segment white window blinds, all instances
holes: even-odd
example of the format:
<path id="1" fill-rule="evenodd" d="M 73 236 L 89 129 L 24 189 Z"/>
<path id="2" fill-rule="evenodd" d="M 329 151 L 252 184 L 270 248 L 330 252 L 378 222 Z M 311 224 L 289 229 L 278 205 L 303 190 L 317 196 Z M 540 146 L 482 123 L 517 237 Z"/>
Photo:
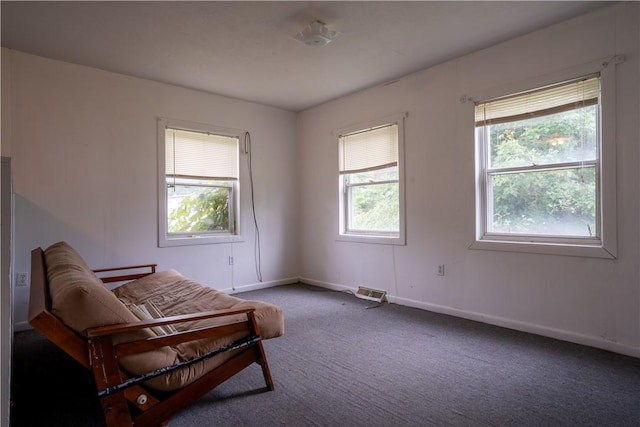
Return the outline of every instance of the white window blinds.
<path id="1" fill-rule="evenodd" d="M 396 123 L 379 127 L 339 136 L 340 156 L 340 162 L 339 166 L 341 174 L 370 171 L 398 165 L 398 127 Z"/>
<path id="2" fill-rule="evenodd" d="M 483 126 L 487 124 L 495 124 L 552 114 L 598 103 L 600 88 L 600 75 L 592 75 L 581 79 L 537 90 L 526 92 L 512 96 L 492 100 L 476 104 L 475 111 L 476 126 Z"/>
<path id="3" fill-rule="evenodd" d="M 166 175 L 173 177 L 216 179 L 223 180 L 238 180 L 238 138 L 212 134 L 169 128 L 165 129 L 165 153 Z"/>

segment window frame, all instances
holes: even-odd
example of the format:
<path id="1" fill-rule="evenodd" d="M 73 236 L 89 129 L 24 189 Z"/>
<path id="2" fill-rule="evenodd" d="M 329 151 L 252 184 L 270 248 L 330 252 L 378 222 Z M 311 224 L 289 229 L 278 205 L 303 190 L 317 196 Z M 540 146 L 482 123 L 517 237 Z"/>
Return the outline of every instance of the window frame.
<path id="1" fill-rule="evenodd" d="M 340 141 L 341 136 L 354 133 L 396 124 L 398 133 L 397 147 L 398 151 L 398 188 L 399 228 L 398 233 L 370 230 L 347 230 L 349 210 L 349 199 L 351 192 L 346 190 L 344 175 L 340 173 L 339 167 L 336 171 L 338 178 L 338 231 L 336 237 L 336 241 L 379 244 L 406 245 L 405 206 L 404 154 L 405 138 L 404 122 L 408 113 L 400 113 L 356 124 L 336 130 L 333 133 L 336 138 L 336 153 L 339 159 Z M 339 162 L 337 158 L 335 164 L 339 166 Z M 373 185 L 377 185 L 381 183 L 376 181 Z"/>
<path id="2" fill-rule="evenodd" d="M 157 121 L 157 141 L 158 209 L 158 247 L 165 247 L 227 243 L 241 241 L 240 200 L 242 176 L 242 163 L 239 158 L 243 152 L 241 148 L 242 140 L 246 131 L 161 117 Z M 165 132 L 168 128 L 201 133 L 206 133 L 235 138 L 238 140 L 238 177 L 237 181 L 230 183 L 231 201 L 229 208 L 229 231 L 215 231 L 195 233 L 168 233 L 168 206 L 167 179 L 170 179 L 166 173 L 165 158 L 166 143 L 165 138 Z M 201 184 L 205 187 L 220 187 L 222 182 L 228 181 L 211 180 L 211 185 Z"/>
<path id="3" fill-rule="evenodd" d="M 488 153 L 475 125 L 475 120 L 471 119 L 473 123 L 476 168 L 475 179 L 476 196 L 475 211 L 475 238 L 469 249 L 482 249 L 515 252 L 519 252 L 616 259 L 617 255 L 616 176 L 615 99 L 615 63 L 596 61 L 582 66 L 569 68 L 561 72 L 553 73 L 523 82 L 506 85 L 500 88 L 471 96 L 467 99 L 481 102 L 532 90 L 596 74 L 600 74 L 600 85 L 598 142 L 599 164 L 596 168 L 596 196 L 599 200 L 599 226 L 600 238 L 575 238 L 562 236 L 526 235 L 508 235 L 497 233 L 487 233 L 487 188 L 485 167 Z M 470 101 L 471 117 L 475 117 L 474 112 L 475 103 Z"/>

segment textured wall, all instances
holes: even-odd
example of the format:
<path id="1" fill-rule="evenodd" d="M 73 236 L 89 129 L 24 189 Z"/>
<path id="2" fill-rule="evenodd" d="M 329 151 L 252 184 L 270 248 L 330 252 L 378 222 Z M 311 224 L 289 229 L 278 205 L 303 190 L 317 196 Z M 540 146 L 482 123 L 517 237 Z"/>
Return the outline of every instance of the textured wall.
<path id="1" fill-rule="evenodd" d="M 282 110 L 172 86 L 11 51 L 11 156 L 13 164 L 15 207 L 14 272 L 29 271 L 31 249 L 65 239 L 72 244 L 93 268 L 154 262 L 162 269 L 173 268 L 204 284 L 225 290 L 292 280 L 298 278 L 297 241 L 296 181 L 291 178 L 291 167 L 295 160 L 295 114 Z M 242 237 L 235 243 L 157 248 L 157 154 L 156 123 L 158 116 L 250 131 L 252 136 L 253 168 L 256 209 L 262 246 L 260 267 L 265 284 L 258 284 L 254 253 L 255 229 L 251 212 L 246 156 L 241 157 L 241 215 Z M 28 288 L 18 287 L 14 296 L 14 319 L 18 325 L 26 320 Z M 227 265 L 230 255 L 234 255 L 234 266 Z"/>
<path id="2" fill-rule="evenodd" d="M 363 285 L 388 291 L 393 301 L 606 348 L 640 356 L 640 304 L 638 263 L 639 251 L 638 98 L 638 4 L 628 3 L 607 8 L 407 76 L 392 84 L 372 88 L 300 113 L 298 121 L 301 237 L 301 275 L 309 282 L 327 286 L 352 288 Z M 461 96 L 495 92 L 525 82 L 536 82 L 595 66 L 615 54 L 625 54 L 628 60 L 615 67 L 617 117 L 613 121 L 617 135 L 617 212 L 618 256 L 617 260 L 469 249 L 475 234 L 473 104 L 460 102 Z M 336 241 L 338 204 L 336 128 L 405 111 L 409 114 L 405 122 L 407 246 L 371 245 Z M 437 264 L 446 264 L 445 277 L 437 276 Z"/>

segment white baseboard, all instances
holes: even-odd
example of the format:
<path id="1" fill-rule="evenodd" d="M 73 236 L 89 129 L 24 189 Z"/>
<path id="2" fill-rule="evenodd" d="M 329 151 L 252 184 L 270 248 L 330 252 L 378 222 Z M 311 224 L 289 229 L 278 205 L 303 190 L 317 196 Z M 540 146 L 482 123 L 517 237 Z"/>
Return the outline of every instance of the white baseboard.
<path id="1" fill-rule="evenodd" d="M 640 358 L 640 348 L 633 347 L 615 342 L 605 340 L 601 338 L 525 322 L 469 311 L 393 296 L 387 294 L 387 300 L 392 303 L 457 317 L 520 331 L 534 334 L 601 349 L 633 357 Z M 336 284 L 301 277 L 300 281 L 307 284 L 334 290 L 349 290 L 354 291 L 358 289 Z"/>
<path id="2" fill-rule="evenodd" d="M 300 276 L 299 281 L 305 284 L 321 287 L 327 289 L 338 291 L 351 291 L 355 293 L 357 291 L 357 287 L 349 287 L 342 285 L 335 284 L 327 282 L 319 281 L 313 279 L 301 277 Z"/>
<path id="3" fill-rule="evenodd" d="M 13 325 L 13 330 L 14 332 L 18 332 L 25 331 L 33 329 L 30 324 L 26 321 L 21 321 L 23 322 L 18 322 Z"/>
<path id="4" fill-rule="evenodd" d="M 232 288 L 218 289 L 220 291 L 228 294 L 232 294 L 273 287 L 297 283 L 301 280 L 297 277 L 288 278 L 265 282 L 260 282 L 252 284 L 243 285 Z"/>

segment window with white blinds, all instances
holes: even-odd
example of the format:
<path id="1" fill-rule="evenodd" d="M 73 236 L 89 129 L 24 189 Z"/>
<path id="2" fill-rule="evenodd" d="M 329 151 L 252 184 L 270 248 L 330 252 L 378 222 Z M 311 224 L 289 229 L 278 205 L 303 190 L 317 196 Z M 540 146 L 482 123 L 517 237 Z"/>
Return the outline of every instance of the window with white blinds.
<path id="1" fill-rule="evenodd" d="M 603 117 L 610 121 L 611 102 L 605 104 L 610 108 L 605 110 L 602 96 L 605 89 L 603 83 L 605 69 L 596 73 L 474 103 L 477 167 L 477 213 L 476 248 L 508 247 L 522 251 L 592 254 L 609 258 L 614 251 L 605 247 L 605 239 L 611 243 L 611 233 L 605 236 L 606 232 L 614 228 L 615 215 L 611 215 L 612 208 L 605 205 L 604 200 L 612 200 L 611 186 L 614 167 L 613 140 L 602 140 L 610 126 L 603 126 Z M 608 100 L 613 99 L 611 88 L 611 73 L 607 77 Z"/>
<path id="2" fill-rule="evenodd" d="M 482 126 L 486 124 L 496 124 L 552 114 L 570 110 L 583 106 L 594 105 L 598 103 L 600 88 L 599 75 L 594 75 L 569 82 L 483 102 L 476 104 L 475 113 L 476 126 Z"/>
<path id="3" fill-rule="evenodd" d="M 398 124 L 391 124 L 377 128 L 360 131 L 340 136 L 340 174 L 371 171 L 398 165 Z"/>
<path id="4" fill-rule="evenodd" d="M 165 132 L 165 169 L 167 176 L 174 177 L 205 178 L 212 178 L 220 180 L 238 180 L 238 138 L 221 135 L 177 129 L 167 128 Z"/>
<path id="5" fill-rule="evenodd" d="M 340 190 L 339 209 L 340 214 L 338 239 L 370 243 L 397 244 L 404 244 L 404 184 L 402 168 L 404 114 L 366 123 L 343 130 L 338 133 L 338 173 Z"/>
<path id="6" fill-rule="evenodd" d="M 244 132 L 201 124 L 169 119 L 158 119 L 158 167 L 159 247 L 171 246 L 229 242 L 239 235 L 240 205 L 240 158 L 239 141 Z"/>

